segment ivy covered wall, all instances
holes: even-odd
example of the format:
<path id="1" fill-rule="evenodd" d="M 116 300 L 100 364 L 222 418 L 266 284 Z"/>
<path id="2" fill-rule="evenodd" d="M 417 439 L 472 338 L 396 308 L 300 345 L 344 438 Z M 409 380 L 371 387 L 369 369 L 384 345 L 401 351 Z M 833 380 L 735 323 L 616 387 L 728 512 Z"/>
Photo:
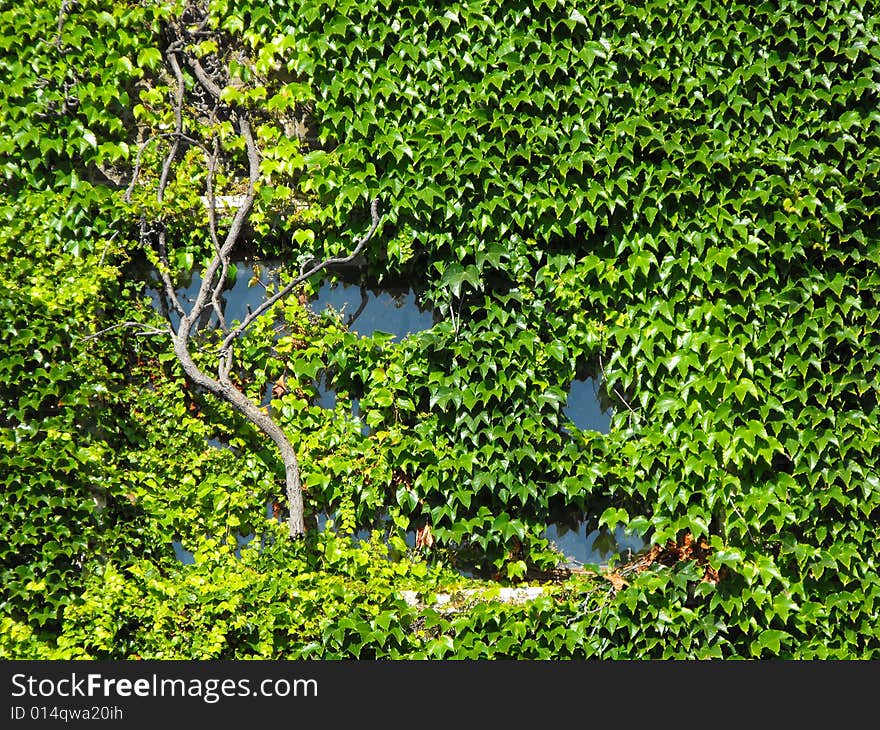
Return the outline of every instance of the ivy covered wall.
<path id="1" fill-rule="evenodd" d="M 326 534 L 301 547 L 279 540 L 238 560 L 216 542 L 201 546 L 197 566 L 182 568 L 145 546 L 93 565 L 72 608 L 59 603 L 36 644 L 43 651 L 182 656 L 695 656 L 874 657 L 878 651 L 878 303 L 880 249 L 876 222 L 880 61 L 874 2 L 658 3 L 500 3 L 348 2 L 218 2 L 209 5 L 218 27 L 273 48 L 310 114 L 297 192 L 312 199 L 315 214 L 300 221 L 332 250 L 352 234 L 352 213 L 378 196 L 385 219 L 366 256 L 370 276 L 416 280 L 441 321 L 397 344 L 380 335 L 362 338 L 288 310 L 312 344 L 265 355 L 269 332 L 256 333 L 244 353 L 260 387 L 284 372 L 300 381 L 275 405 L 299 453 L 311 508 L 335 513 L 351 531 L 390 511 L 399 532 L 431 526 L 431 549 L 357 547 Z M 116 527 L 161 541 L 259 525 L 278 476 L 257 436 L 209 400 L 190 408 L 180 374 L 158 343 L 136 345 L 160 375 L 148 394 L 116 387 L 114 397 L 135 405 L 136 428 L 89 436 L 131 451 L 110 481 L 141 510 Z M 547 585 L 547 597 L 523 607 L 481 602 L 454 618 L 406 604 L 399 589 L 458 583 L 443 563 L 466 560 L 497 581 L 530 578 L 560 561 L 543 534 L 549 522 L 584 515 L 595 526 L 625 526 L 658 546 L 650 566 Z M 62 25 L 66 44 L 115 36 L 100 19 L 131 23 L 127 61 L 92 86 L 102 90 L 157 66 L 163 12 L 84 5 Z M 34 111 L 4 114 L 6 168 L 8 218 L 27 214 L 33 190 L 64 186 L 39 164 L 54 145 L 27 137 Z M 600 380 L 615 410 L 609 434 L 578 430 L 563 413 L 570 382 L 588 374 Z M 28 614 L 27 573 L 9 550 L 3 557 L 6 609 L 24 647 L 44 621 Z M 131 130 L 100 115 L 79 138 L 127 172 L 135 160 Z M 175 604 L 182 583 L 194 598 L 175 613 L 185 637 L 222 625 L 214 643 L 164 642 L 152 606 Z M 128 232 L 108 260 L 100 248 L 51 243 L 81 260 L 117 266 L 118 282 L 137 246 Z M 21 429 L 40 420 L 4 390 L 5 438 L 33 446 Z M 32 68 L 11 69 L 25 81 L 2 100 L 7 109 L 25 109 L 38 98 Z M 231 430 L 241 458 L 197 448 L 218 423 Z M 314 405 L 312 378 L 325 370 L 338 394 L 335 412 Z M 88 465 L 72 465 L 63 492 L 85 509 Z M 91 181 L 88 205 L 125 215 L 125 203 Z M 7 482 L 25 502 L 42 494 L 15 464 Z M 15 383 L 38 366 L 11 354 L 1 362 Z M 124 615 L 97 647 L 82 638 L 110 615 Z M 169 443 L 201 454 L 181 478 Z M 82 374 L 87 384 L 118 378 L 118 362 L 105 352 L 106 373 Z M 79 306 L 121 296 L 111 279 Z M 16 238 L 5 237 L 4 256 L 22 273 Z M 356 397 L 370 433 L 345 416 Z M 42 13 L 43 38 L 56 26 L 57 8 Z M 66 140 L 65 154 L 82 166 L 82 152 Z M 61 237 L 89 240 L 80 223 Z M 19 515 L 15 540 L 33 523 Z M 134 337 L 114 344 L 130 357 Z M 5 24 L 36 23 L 5 13 Z M 17 328 L 7 336 L 29 352 Z M 154 28 L 131 19 L 156 15 Z M 148 375 L 132 366 L 135 385 Z"/>
<path id="2" fill-rule="evenodd" d="M 501 556 L 521 539 L 533 546 L 548 514 L 574 508 L 639 530 L 660 543 L 688 532 L 711 543 L 713 567 L 729 569 L 744 592 L 728 600 L 715 593 L 707 602 L 732 610 L 753 602 L 802 639 L 820 616 L 851 636 L 873 636 L 877 510 L 877 263 L 878 68 L 875 8 L 869 3 L 600 3 L 587 9 L 568 3 L 451 4 L 442 14 L 420 3 L 395 3 L 374 12 L 358 3 L 304 4 L 297 68 L 316 78 L 317 113 L 345 176 L 327 192 L 337 201 L 356 200 L 367 189 L 390 203 L 396 232 L 388 247 L 390 263 L 426 276 L 434 303 L 448 315 L 442 324 L 383 355 L 390 364 L 375 378 L 365 357 L 348 369 L 365 388 L 375 423 L 402 434 L 397 459 L 441 539 L 475 539 L 488 554 Z M 560 434 L 565 387 L 581 371 L 599 372 L 617 409 L 610 435 Z"/>

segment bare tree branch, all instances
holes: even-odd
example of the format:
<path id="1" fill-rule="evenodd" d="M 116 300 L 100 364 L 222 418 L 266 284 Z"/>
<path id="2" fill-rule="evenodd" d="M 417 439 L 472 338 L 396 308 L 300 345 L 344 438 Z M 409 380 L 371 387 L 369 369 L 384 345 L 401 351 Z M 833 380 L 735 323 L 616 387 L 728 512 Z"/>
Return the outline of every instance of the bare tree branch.
<path id="1" fill-rule="evenodd" d="M 157 193 L 157 202 L 161 205 L 168 182 L 168 177 L 179 148 L 180 137 L 183 133 L 183 107 L 185 88 L 185 81 L 175 53 L 169 53 L 165 56 L 172 69 L 177 85 L 175 92 L 173 108 L 175 120 L 175 132 L 171 147 L 163 165 Z"/>
<path id="2" fill-rule="evenodd" d="M 295 278 L 251 312 L 232 331 L 228 328 L 221 303 L 233 252 L 239 243 L 255 202 L 261 158 L 248 110 L 219 101 L 226 81 L 218 78 L 229 72 L 224 62 L 219 61 L 219 70 L 215 70 L 214 59 L 204 64 L 187 50 L 194 35 L 203 34 L 208 16 L 197 6 L 188 6 L 179 22 L 166 25 L 170 39 L 164 54 L 166 65 L 172 71 L 174 86 L 172 98 L 175 131 L 154 135 L 140 146 L 125 200 L 130 200 L 139 176 L 145 148 L 157 139 L 168 138 L 171 144 L 162 162 L 155 198 L 159 214 L 151 229 L 142 221 L 142 240 L 154 245 L 160 261 L 160 272 L 167 297 L 180 317 L 177 327 L 143 329 L 146 334 L 170 334 L 175 354 L 188 379 L 197 386 L 226 402 L 272 440 L 278 448 L 284 468 L 289 511 L 288 530 L 292 539 L 301 536 L 305 530 L 302 488 L 297 455 L 283 428 L 230 379 L 234 361 L 234 342 L 255 321 L 307 279 L 330 266 L 349 263 L 361 252 L 374 235 L 379 225 L 378 200 L 370 201 L 371 223 L 368 232 L 356 241 L 352 251 L 346 255 L 331 257 L 303 268 Z M 165 193 L 181 162 L 181 146 L 184 142 L 198 147 L 205 153 L 206 165 L 207 226 L 214 254 L 201 273 L 201 282 L 193 300 L 185 306 L 174 290 L 167 248 L 168 230 L 161 219 Z M 244 143 L 247 174 L 245 189 L 223 234 L 218 230 L 216 185 L 219 169 L 226 164 L 219 138 L 215 136 L 211 148 L 184 133 L 184 112 L 194 110 L 197 116 L 215 120 L 219 110 L 232 121 Z M 215 314 L 224 337 L 216 355 L 216 374 L 209 374 L 193 358 L 200 345 L 195 339 L 199 329 L 210 317 L 211 311 Z M 124 323 L 113 327 L 131 326 L 135 323 Z M 193 97 L 187 105 L 188 93 Z"/>
<path id="3" fill-rule="evenodd" d="M 185 88 L 185 81 L 174 53 L 166 53 L 166 59 L 171 67 L 177 84 L 173 100 L 175 123 L 175 131 L 169 151 L 164 161 L 156 195 L 157 202 L 161 207 L 168 182 L 168 178 L 179 149 L 180 137 L 183 133 L 183 108 Z M 164 284 L 166 295 L 174 308 L 182 318 L 184 310 L 178 298 L 169 273 L 171 267 L 167 256 L 166 233 L 164 224 L 160 224 L 157 247 L 160 260 L 159 274 Z M 142 238 L 145 231 L 142 224 Z"/>
<path id="4" fill-rule="evenodd" d="M 222 93 L 222 88 L 213 81 L 207 74 L 197 58 L 189 58 L 189 64 L 199 81 L 206 90 L 214 97 L 219 100 Z"/>
<path id="5" fill-rule="evenodd" d="M 632 415 L 638 417 L 638 413 L 630 404 L 624 396 L 620 393 L 616 387 L 612 387 L 612 390 L 623 405 L 630 411 Z M 598 362 L 602 376 L 604 382 L 608 382 L 603 363 L 601 352 L 598 357 Z"/>
<path id="6" fill-rule="evenodd" d="M 219 154 L 219 138 L 215 136 L 214 141 L 213 148 L 210 153 L 206 151 L 207 165 L 206 192 L 208 205 L 207 205 L 209 221 L 209 232 L 216 254 L 221 255 L 220 248 L 221 248 L 217 231 L 216 208 L 216 194 L 214 190 L 214 180 Z"/>
<path id="7" fill-rule="evenodd" d="M 65 20 L 70 4 L 70 0 L 63 0 L 58 15 L 56 37 L 53 42 L 53 45 L 60 50 L 62 43 L 63 29 Z"/>
<path id="8" fill-rule="evenodd" d="M 213 293 L 214 279 L 219 269 L 228 263 L 230 253 L 239 240 L 245 222 L 251 211 L 255 197 L 255 189 L 259 174 L 259 154 L 257 150 L 251 127 L 247 119 L 242 114 L 239 119 L 239 129 L 245 141 L 249 168 L 249 175 L 247 189 L 244 199 L 236 211 L 224 241 L 218 252 L 212 259 L 204 273 L 200 288 L 192 308 L 194 333 L 197 328 L 197 321 L 199 317 L 209 300 L 209 293 Z"/>
<path id="9" fill-rule="evenodd" d="M 367 233 L 359 240 L 351 253 L 343 257 L 332 257 L 324 260 L 306 272 L 293 279 L 274 295 L 262 303 L 254 310 L 237 326 L 228 333 L 221 346 L 221 351 L 226 349 L 234 339 L 238 337 L 250 324 L 279 301 L 285 298 L 297 286 L 305 281 L 316 273 L 330 266 L 344 264 L 353 260 L 363 249 L 370 240 L 377 229 L 380 219 L 378 213 L 378 199 L 372 199 L 371 204 L 371 226 Z"/>
<path id="10" fill-rule="evenodd" d="M 161 139 L 172 138 L 178 141 L 184 141 L 192 145 L 204 149 L 204 146 L 197 140 L 184 134 L 176 132 L 170 132 L 153 135 L 139 145 L 131 180 L 124 196 L 124 202 L 129 203 L 139 177 L 142 164 L 142 159 L 147 147 L 153 142 Z"/>
<path id="11" fill-rule="evenodd" d="M 213 182 L 219 155 L 219 140 L 215 135 L 212 153 L 207 154 L 208 172 L 207 170 L 206 188 L 208 203 L 209 233 L 217 256 L 221 258 L 222 264 L 222 269 L 212 293 L 211 302 L 220 327 L 224 333 L 228 333 L 228 329 L 220 299 L 226 284 L 226 279 L 228 272 L 228 260 L 222 256 L 221 248 L 217 232 L 216 213 L 216 199 Z"/>
<path id="12" fill-rule="evenodd" d="M 93 341 L 110 332 L 123 328 L 133 328 L 141 330 L 133 334 L 137 336 L 155 336 L 159 335 L 166 336 L 172 333 L 170 327 L 162 329 L 140 322 L 127 321 L 127 322 L 118 323 L 80 338 L 84 341 Z"/>

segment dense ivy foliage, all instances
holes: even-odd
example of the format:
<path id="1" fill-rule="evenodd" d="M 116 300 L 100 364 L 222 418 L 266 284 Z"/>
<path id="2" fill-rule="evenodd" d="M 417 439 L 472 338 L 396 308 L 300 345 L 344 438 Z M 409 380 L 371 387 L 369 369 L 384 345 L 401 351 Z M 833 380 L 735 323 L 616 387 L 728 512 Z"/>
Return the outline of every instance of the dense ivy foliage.
<path id="1" fill-rule="evenodd" d="M 412 264 L 429 279 L 433 301 L 448 315 L 445 323 L 381 355 L 379 376 L 363 354 L 346 372 L 367 391 L 361 406 L 373 406 L 373 427 L 403 434 L 395 466 L 409 476 L 416 499 L 398 494 L 401 506 L 426 512 L 442 540 L 477 539 L 489 557 L 508 558 L 517 539 L 532 545 L 553 509 L 583 509 L 612 523 L 619 520 L 661 542 L 689 533 L 710 540 L 715 568 L 727 567 L 736 596 L 715 592 L 698 605 L 730 622 L 749 615 L 744 631 L 778 629 L 791 649 L 824 632 L 823 643 L 844 651 L 875 651 L 877 519 L 877 275 L 878 53 L 876 11 L 871 3 L 599 4 L 588 11 L 562 3 L 453 4 L 436 14 L 419 3 L 394 3 L 377 15 L 359 3 L 304 4 L 306 38 L 299 45 L 298 67 L 316 78 L 318 111 L 347 179 L 329 194 L 342 202 L 370 193 L 392 200 L 398 234 L 388 247 L 391 266 Z M 567 438 L 559 432 L 564 387 L 578 371 L 599 369 L 617 408 L 611 435 Z"/>
<path id="2" fill-rule="evenodd" d="M 79 335 L 122 313 L 118 302 L 127 296 L 116 265 L 122 246 L 112 233 L 120 218 L 112 191 L 87 179 L 97 174 L 96 160 L 112 165 L 123 157 L 121 115 L 134 68 L 119 50 L 151 36 L 141 24 L 145 14 L 137 9 L 114 19 L 109 13 L 85 12 L 82 24 L 73 26 L 64 46 L 55 33 L 59 9 L 32 4 L 25 13 L 6 4 L 2 9 L 0 68 L 5 81 L 0 96 L 2 195 L 0 202 L 0 316 L 3 334 L 0 434 L 3 538 L 0 547 L 0 610 L 4 649 L 36 628 L 52 636 L 60 631 L 62 609 L 77 599 L 83 584 L 82 567 L 101 551 L 128 556 L 151 555 L 155 546 L 138 528 L 138 518 L 110 496 L 120 496 L 123 489 L 117 450 L 125 441 L 125 412 L 115 395 L 124 378 L 129 355 L 117 347 L 84 347 Z M 117 40 L 98 30 L 111 20 L 121 33 Z M 134 530 L 114 529 L 123 520 Z M 97 505 L 108 505 L 99 515 Z"/>
<path id="3" fill-rule="evenodd" d="M 412 277 L 439 315 L 439 323 L 398 343 L 380 333 L 360 339 L 332 318 L 314 318 L 296 298 L 284 307 L 285 335 L 261 324 L 241 344 L 242 386 L 256 398 L 283 373 L 287 388 L 271 405 L 300 454 L 309 507 L 335 513 L 337 526 L 290 545 L 265 510 L 280 494 L 278 466 L 268 445 L 223 406 L 188 389 L 163 341 L 119 329 L 87 342 L 83 337 L 119 320 L 156 322 L 132 273 L 145 195 L 123 200 L 144 128 L 166 130 L 172 117 L 161 27 L 185 5 L 89 1 L 3 10 L 0 160 L 4 173 L 0 266 L 3 521 L 8 525 L 0 552 L 0 653 L 17 656 L 182 657 L 876 657 L 878 653 L 878 286 L 878 7 L 866 2 L 669 3 L 469 2 L 435 7 L 413 0 L 281 3 L 213 0 L 209 8 L 217 27 L 248 50 L 225 101 L 264 110 L 262 185 L 253 223 L 257 248 L 288 258 L 346 249 L 354 210 L 379 197 L 385 221 L 366 258 L 371 277 Z M 679 558 L 546 585 L 544 596 L 522 605 L 461 597 L 454 613 L 431 606 L 434 591 L 478 584 L 451 574 L 447 559 L 470 561 L 488 577 L 515 582 L 560 560 L 543 535 L 548 523 L 573 516 L 637 532 Z M 174 181 L 175 262 L 185 273 L 211 246 L 198 226 L 200 169 L 194 156 L 192 178 Z M 589 373 L 599 379 L 615 408 L 610 434 L 579 430 L 563 414 L 570 382 Z M 354 542 L 347 535 L 388 515 L 391 539 Z M 323 374 L 338 392 L 335 410 L 317 407 L 313 381 Z M 283 137 L 278 118 L 307 108 L 298 142 Z M 141 159 L 144 186 L 155 180 L 164 149 L 157 145 Z M 403 533 L 428 525 L 436 542 L 430 548 L 408 549 Z M 196 565 L 179 566 L 169 545 L 177 537 L 195 552 Z M 235 534 L 256 533 L 255 548 L 236 551 Z M 423 594 L 418 607 L 402 600 L 405 586 Z M 307 215 L 289 213 L 296 197 L 310 201 Z M 355 397 L 370 432 L 350 416 Z"/>

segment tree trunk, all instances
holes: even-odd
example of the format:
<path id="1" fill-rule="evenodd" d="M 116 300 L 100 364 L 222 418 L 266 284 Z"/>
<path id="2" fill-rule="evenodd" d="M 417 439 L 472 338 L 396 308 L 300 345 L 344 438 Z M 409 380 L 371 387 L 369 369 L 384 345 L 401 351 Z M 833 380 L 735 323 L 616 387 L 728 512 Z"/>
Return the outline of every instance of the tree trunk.
<path id="1" fill-rule="evenodd" d="M 187 317 L 182 317 L 174 341 L 175 353 L 185 372 L 192 382 L 225 401 L 273 440 L 279 450 L 285 470 L 286 491 L 289 508 L 288 524 L 290 538 L 295 539 L 305 534 L 304 511 L 299 465 L 294 449 L 282 428 L 245 395 L 227 378 L 215 379 L 203 372 L 194 362 L 188 348 L 189 335 L 191 323 Z"/>

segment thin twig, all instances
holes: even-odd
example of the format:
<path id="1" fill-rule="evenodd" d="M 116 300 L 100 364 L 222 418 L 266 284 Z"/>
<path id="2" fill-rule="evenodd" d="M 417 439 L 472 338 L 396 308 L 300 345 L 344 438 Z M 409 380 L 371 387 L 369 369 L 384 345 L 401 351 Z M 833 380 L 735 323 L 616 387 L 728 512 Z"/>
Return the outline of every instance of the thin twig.
<path id="1" fill-rule="evenodd" d="M 167 335 L 171 334 L 170 327 L 164 330 L 153 326 L 138 322 L 128 321 L 126 322 L 118 323 L 100 330 L 94 333 L 80 337 L 84 341 L 89 341 L 94 340 L 112 331 L 122 328 L 139 328 L 142 330 L 133 334 L 137 336 L 148 336 Z"/>
<path id="2" fill-rule="evenodd" d="M 238 325 L 229 332 L 221 345 L 221 351 L 225 350 L 251 323 L 280 300 L 284 298 L 297 286 L 305 281 L 316 273 L 330 266 L 349 263 L 359 254 L 372 237 L 378 226 L 380 219 L 378 213 L 378 199 L 372 199 L 371 204 L 371 227 L 367 232 L 357 243 L 354 249 L 349 255 L 342 257 L 331 257 L 316 265 L 308 271 L 298 276 L 289 282 L 273 296 L 263 302 Z"/>
<path id="3" fill-rule="evenodd" d="M 228 257 L 223 257 L 216 227 L 216 198 L 213 183 L 219 152 L 219 141 L 215 136 L 212 153 L 208 157 L 208 171 L 206 184 L 208 201 L 209 229 L 211 239 L 215 249 L 215 254 L 222 260 L 222 270 L 212 293 L 211 302 L 220 327 L 224 333 L 228 332 L 228 328 L 220 301 L 220 297 L 226 285 L 226 279 L 228 272 Z"/>
<path id="4" fill-rule="evenodd" d="M 348 318 L 346 325 L 347 328 L 351 328 L 354 323 L 363 312 L 368 303 L 368 297 L 366 284 L 361 284 L 359 291 L 361 299 L 358 307 Z"/>
<path id="5" fill-rule="evenodd" d="M 174 132 L 155 134 L 139 145 L 131 180 L 124 196 L 124 202 L 129 203 L 139 175 L 142 163 L 142 157 L 147 147 L 153 142 L 161 139 L 170 138 L 175 138 L 176 141 L 184 141 L 200 148 L 205 149 L 203 145 L 197 140 L 182 133 Z"/>
<path id="6" fill-rule="evenodd" d="M 217 234 L 216 215 L 216 196 L 213 183 L 219 154 L 219 138 L 215 136 L 213 142 L 213 148 L 211 152 L 205 151 L 207 159 L 207 170 L 206 189 L 208 201 L 209 233 L 217 255 L 221 255 L 219 239 Z"/>
<path id="7" fill-rule="evenodd" d="M 632 407 L 623 395 L 618 391 L 616 387 L 612 387 L 612 390 L 618 398 L 629 410 L 634 416 L 638 416 L 638 413 Z M 604 367 L 601 353 L 599 353 L 598 358 L 599 365 L 603 380 L 606 384 L 608 381 Z"/>
<path id="8" fill-rule="evenodd" d="M 450 295 L 449 310 L 455 336 L 457 339 L 458 331 L 458 325 L 456 322 L 454 307 L 454 297 L 451 290 L 451 285 L 450 287 Z"/>
<path id="9" fill-rule="evenodd" d="M 117 229 L 112 235 L 106 242 L 99 260 L 99 266 L 103 265 L 106 255 L 110 245 L 120 232 Z"/>
<path id="10" fill-rule="evenodd" d="M 166 232 L 163 227 L 159 232 L 157 240 L 157 250 L 160 260 L 160 265 L 158 271 L 165 287 L 165 292 L 175 311 L 182 316 L 185 311 L 178 297 L 169 273 L 171 268 L 167 253 L 166 238 Z"/>
<path id="11" fill-rule="evenodd" d="M 167 58 L 174 74 L 177 85 L 174 96 L 175 133 L 171 147 L 163 165 L 157 192 L 157 201 L 161 206 L 168 183 L 168 177 L 179 148 L 179 135 L 183 135 L 183 107 L 185 88 L 185 81 L 175 53 L 168 53 Z"/>
<path id="12" fill-rule="evenodd" d="M 185 89 L 185 81 L 174 53 L 167 53 L 166 58 L 173 71 L 177 85 L 174 96 L 175 133 L 172 137 L 172 143 L 163 165 L 159 183 L 156 194 L 157 203 L 161 206 L 164 199 L 164 194 L 168 184 L 168 178 L 179 148 L 180 138 L 183 133 L 183 119 L 182 112 Z M 170 267 L 167 254 L 166 234 L 164 226 L 159 230 L 157 245 L 160 262 L 159 273 L 165 287 L 166 296 L 180 316 L 184 317 L 184 310 L 178 298 L 169 273 Z M 142 238 L 144 234 L 144 227 L 142 223 Z"/>
<path id="13" fill-rule="evenodd" d="M 57 28 L 56 37 L 52 44 L 60 50 L 62 42 L 63 27 L 66 15 L 70 4 L 70 0 L 63 0 L 58 14 L 57 23 Z"/>
<path id="14" fill-rule="evenodd" d="M 749 531 L 749 526 L 745 518 L 736 506 L 728 494 L 728 502 L 734 511 L 740 518 L 743 522 L 747 534 L 749 539 L 752 544 L 756 544 L 756 542 L 750 530 Z"/>

